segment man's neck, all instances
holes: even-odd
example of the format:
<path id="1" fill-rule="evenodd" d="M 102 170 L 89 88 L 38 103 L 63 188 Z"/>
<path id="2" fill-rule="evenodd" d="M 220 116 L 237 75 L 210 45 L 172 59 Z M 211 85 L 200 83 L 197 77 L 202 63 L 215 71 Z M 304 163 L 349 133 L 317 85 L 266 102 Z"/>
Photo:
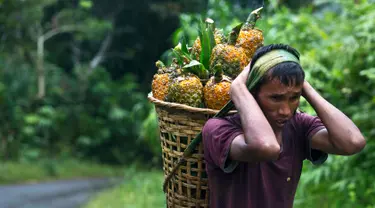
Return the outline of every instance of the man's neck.
<path id="1" fill-rule="evenodd" d="M 276 127 L 272 127 L 275 134 L 277 140 L 279 144 L 280 146 L 282 142 L 282 129 L 284 128 Z"/>

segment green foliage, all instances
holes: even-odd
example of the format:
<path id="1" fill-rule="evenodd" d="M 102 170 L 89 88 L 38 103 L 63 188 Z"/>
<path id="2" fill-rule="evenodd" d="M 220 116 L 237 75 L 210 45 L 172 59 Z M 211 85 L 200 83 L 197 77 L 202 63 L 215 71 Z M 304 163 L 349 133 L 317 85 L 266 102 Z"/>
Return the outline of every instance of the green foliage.
<path id="1" fill-rule="evenodd" d="M 153 128 L 150 122 L 154 121 L 148 115 L 151 110 L 151 106 L 141 88 L 136 77 L 129 73 L 121 75 L 114 81 L 108 71 L 100 65 L 92 65 L 96 60 L 106 55 L 103 47 L 104 35 L 108 34 L 114 30 L 112 21 L 118 12 L 109 12 L 109 16 L 103 17 L 96 14 L 94 9 L 103 4 L 98 1 L 85 0 L 74 2 L 47 0 L 31 1 L 21 1 L 1 2 L 1 11 L 0 18 L 4 23 L 0 30 L 2 37 L 0 41 L 0 124 L 0 155 L 3 160 L 18 160 L 35 161 L 44 158 L 56 158 L 63 155 L 68 155 L 83 159 L 112 163 L 127 164 L 131 162 L 149 162 L 151 157 L 156 165 L 160 160 L 161 154 L 156 154 L 152 141 L 157 141 L 157 135 L 153 134 L 140 136 L 144 128 Z M 36 98 L 40 76 L 36 69 L 41 59 L 44 63 L 44 75 L 46 83 L 46 96 L 42 99 Z M 45 38 L 46 43 L 43 51 L 46 58 L 37 51 L 37 39 Z M 46 164 L 51 173 L 55 172 L 54 164 Z M 71 65 L 71 70 L 60 67 Z M 145 118 L 149 118 L 148 123 L 144 123 Z M 70 50 L 67 56 L 64 51 Z"/>
<path id="2" fill-rule="evenodd" d="M 3 158 L 35 160 L 42 157 L 52 157 L 69 152 L 78 157 L 94 159 L 100 161 L 125 164 L 129 161 L 143 161 L 154 155 L 152 150 L 143 148 L 147 142 L 157 138 L 148 134 L 148 140 L 140 139 L 143 121 L 148 117 L 151 107 L 144 95 L 139 91 L 139 87 L 133 76 L 127 75 L 114 82 L 106 71 L 102 69 L 97 70 L 84 81 L 78 77 L 74 78 L 67 75 L 61 69 L 51 66 L 48 75 L 48 94 L 43 102 L 34 99 L 36 90 L 35 77 L 35 71 L 32 66 L 26 65 L 16 70 L 12 70 L 16 63 L 9 58 L 1 58 L 2 67 L 0 71 L 0 89 L 1 97 L 0 108 L 2 117 L 0 119 L 1 124 L 0 132 L 4 141 L 2 148 Z"/>
<path id="3" fill-rule="evenodd" d="M 80 2 L 79 3 L 82 8 L 89 9 L 92 7 L 92 1 L 88 0 L 80 0 Z"/>
<path id="4" fill-rule="evenodd" d="M 237 25 L 242 21 L 246 20 L 246 11 L 240 8 L 231 6 L 231 5 L 228 1 L 214 0 L 208 0 L 208 7 L 206 12 L 202 14 L 198 14 L 194 13 L 192 14 L 184 13 L 180 15 L 180 22 L 181 26 L 174 32 L 173 37 L 173 44 L 177 44 L 184 36 L 188 39 L 188 44 L 192 45 L 194 41 L 199 34 L 200 21 L 209 18 L 213 19 L 215 22 L 215 27 L 222 28 L 224 33 L 227 34 L 231 31 L 231 29 Z"/>
<path id="5" fill-rule="evenodd" d="M 215 46 L 216 45 L 215 41 L 214 34 L 215 29 L 214 22 L 210 22 L 210 20 L 206 20 L 205 23 L 201 20 L 199 27 L 199 35 L 201 46 L 200 61 L 204 67 L 204 68 L 208 70 L 209 68 L 209 61 L 211 56 L 212 50 Z"/>
<path id="6" fill-rule="evenodd" d="M 163 173 L 159 171 L 141 171 L 133 172 L 127 171 L 125 182 L 118 187 L 111 190 L 105 191 L 101 193 L 94 199 L 84 206 L 84 208 L 100 208 L 104 207 L 113 208 L 120 208 L 124 207 L 143 208 L 148 207 L 161 208 L 166 207 L 166 203 L 164 194 L 161 189 L 160 185 L 163 181 Z"/>
<path id="7" fill-rule="evenodd" d="M 149 113 L 147 117 L 143 122 L 141 127 L 142 131 L 140 133 L 140 139 L 144 141 L 145 145 L 151 150 L 154 156 L 152 159 L 153 164 L 154 163 L 159 163 L 161 159 L 160 155 L 162 154 L 160 141 L 158 121 L 157 119 L 157 115 L 155 110 L 152 106 Z"/>
<path id="8" fill-rule="evenodd" d="M 66 158 L 57 160 L 47 159 L 31 162 L 24 161 L 18 162 L 2 162 L 0 168 L 0 184 L 5 184 L 26 183 L 50 180 L 65 179 L 72 179 L 81 178 L 82 176 L 89 177 L 122 177 L 124 174 L 124 168 L 82 161 L 78 161 L 73 159 L 68 159 Z"/>

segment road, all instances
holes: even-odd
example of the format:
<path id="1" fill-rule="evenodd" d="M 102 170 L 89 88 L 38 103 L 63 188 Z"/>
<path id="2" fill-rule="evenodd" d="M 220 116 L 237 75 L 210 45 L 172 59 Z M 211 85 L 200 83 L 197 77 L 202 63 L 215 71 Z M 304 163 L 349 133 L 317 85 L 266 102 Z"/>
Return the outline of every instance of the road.
<path id="1" fill-rule="evenodd" d="M 121 183 L 123 179 L 90 179 L 64 180 L 49 182 L 34 184 L 8 185 L 0 186 L 0 208 L 78 208 L 85 203 L 97 192 Z"/>

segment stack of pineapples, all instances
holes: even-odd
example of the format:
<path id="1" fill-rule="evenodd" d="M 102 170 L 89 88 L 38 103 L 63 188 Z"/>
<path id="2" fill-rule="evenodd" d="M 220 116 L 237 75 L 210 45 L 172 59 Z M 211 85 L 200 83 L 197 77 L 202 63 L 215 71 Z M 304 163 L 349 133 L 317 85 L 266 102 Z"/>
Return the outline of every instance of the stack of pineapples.
<path id="1" fill-rule="evenodd" d="M 199 29 L 199 36 L 190 48 L 184 40 L 173 49 L 174 57 L 171 65 L 167 67 L 160 61 L 155 62 L 158 70 L 153 79 L 152 84 L 152 94 L 154 98 L 164 101 L 178 103 L 188 105 L 194 107 L 200 107 L 218 110 L 222 108 L 230 99 L 229 91 L 231 83 L 251 60 L 251 58 L 257 48 L 263 45 L 263 34 L 261 30 L 255 28 L 256 21 L 260 18 L 260 8 L 251 12 L 247 20 L 239 25 L 233 28 L 229 34 L 224 34 L 222 29 L 216 28 L 213 19 L 206 19 L 205 23 L 201 23 Z"/>

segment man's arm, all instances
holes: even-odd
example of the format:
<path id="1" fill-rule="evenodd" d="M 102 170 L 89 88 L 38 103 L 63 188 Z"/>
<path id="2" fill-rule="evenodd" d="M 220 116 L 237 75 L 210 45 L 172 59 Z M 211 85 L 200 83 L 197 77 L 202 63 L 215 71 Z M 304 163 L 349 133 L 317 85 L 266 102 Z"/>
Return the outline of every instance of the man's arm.
<path id="1" fill-rule="evenodd" d="M 248 90 L 246 86 L 246 82 L 249 71 L 249 65 L 241 73 L 232 83 L 230 92 L 232 101 L 233 101 L 240 116 L 244 134 L 238 135 L 233 141 L 231 145 L 229 158 L 233 160 L 247 162 L 271 160 L 277 159 L 280 152 L 280 147 L 273 131 L 270 125 L 252 94 Z"/>
<path id="2" fill-rule="evenodd" d="M 360 152 L 365 146 L 366 142 L 363 136 L 360 131 L 354 123 L 343 113 L 327 101 L 305 80 L 303 87 L 303 95 L 305 99 L 309 102 L 314 109 L 326 128 L 316 133 L 311 139 L 311 148 L 317 149 L 331 154 L 347 155 L 351 155 Z"/>

